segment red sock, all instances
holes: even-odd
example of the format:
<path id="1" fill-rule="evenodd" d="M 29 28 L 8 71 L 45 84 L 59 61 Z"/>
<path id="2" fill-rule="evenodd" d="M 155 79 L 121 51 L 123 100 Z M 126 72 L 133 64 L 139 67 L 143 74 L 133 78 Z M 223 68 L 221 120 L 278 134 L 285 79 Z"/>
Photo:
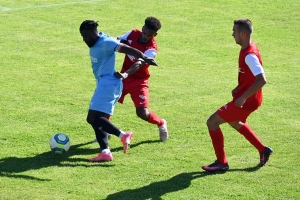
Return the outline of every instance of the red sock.
<path id="1" fill-rule="evenodd" d="M 245 124 L 237 131 L 241 134 L 260 152 L 263 152 L 265 147 L 260 140 L 253 130 L 252 131 L 251 127 L 246 124 Z"/>
<path id="2" fill-rule="evenodd" d="M 149 110 L 150 114 L 148 121 L 149 123 L 159 125 L 157 126 L 162 126 L 164 123 L 165 122 L 154 113 L 155 112 L 150 111 Z"/>
<path id="3" fill-rule="evenodd" d="M 214 131 L 210 131 L 209 129 L 209 132 L 212 142 L 215 152 L 217 159 L 220 164 L 224 165 L 228 162 L 226 158 L 226 154 L 224 146 L 224 137 L 222 133 L 221 129 L 218 129 Z"/>

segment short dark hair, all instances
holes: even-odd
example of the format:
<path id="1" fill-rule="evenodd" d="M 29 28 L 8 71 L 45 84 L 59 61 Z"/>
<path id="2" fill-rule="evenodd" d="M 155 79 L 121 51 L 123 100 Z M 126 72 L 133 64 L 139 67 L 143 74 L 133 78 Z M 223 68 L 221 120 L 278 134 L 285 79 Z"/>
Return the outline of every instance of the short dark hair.
<path id="1" fill-rule="evenodd" d="M 92 30 L 97 30 L 97 28 L 99 25 L 97 21 L 91 20 L 85 20 L 85 22 L 84 20 L 80 26 L 80 30 L 79 28 L 80 31 L 85 30 L 89 30 L 94 31 Z"/>
<path id="2" fill-rule="evenodd" d="M 153 17 L 147 17 L 145 20 L 145 26 L 146 26 L 150 29 L 156 31 L 157 31 L 161 28 L 161 24 L 159 20 L 157 18 Z"/>
<path id="3" fill-rule="evenodd" d="M 250 34 L 253 32 L 253 28 L 252 23 L 249 19 L 245 18 L 239 18 L 241 19 L 234 20 L 234 25 L 237 25 L 238 26 L 238 30 L 241 32 L 242 31 L 244 31 Z"/>

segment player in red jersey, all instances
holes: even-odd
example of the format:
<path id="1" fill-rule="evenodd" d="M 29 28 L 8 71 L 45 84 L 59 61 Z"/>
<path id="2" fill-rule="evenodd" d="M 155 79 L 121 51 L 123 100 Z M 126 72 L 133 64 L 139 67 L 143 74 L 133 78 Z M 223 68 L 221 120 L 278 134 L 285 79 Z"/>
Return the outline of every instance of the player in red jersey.
<path id="1" fill-rule="evenodd" d="M 150 66 L 142 60 L 134 57 L 130 55 L 126 55 L 124 59 L 123 65 L 120 73 L 116 73 L 115 76 L 123 79 L 123 90 L 121 98 L 119 100 L 120 103 L 123 103 L 124 99 L 127 94 L 130 94 L 132 100 L 136 108 L 136 113 L 138 117 L 150 123 L 158 126 L 160 138 L 161 141 L 166 141 L 169 135 L 168 133 L 166 120 L 160 118 L 152 111 L 148 110 L 149 102 L 149 87 L 148 83 L 150 75 L 148 68 Z M 149 17 L 145 19 L 145 23 L 141 31 L 137 29 L 134 29 L 121 36 L 117 38 L 122 42 L 141 51 L 149 57 L 153 58 L 156 56 L 158 48 L 154 37 L 157 35 L 157 31 L 161 28 L 161 23 L 157 18 L 153 17 Z"/>
<path id="2" fill-rule="evenodd" d="M 252 22 L 248 19 L 238 19 L 234 21 L 233 32 L 232 36 L 233 36 L 237 44 L 241 46 L 241 48 L 238 63 L 238 85 L 232 91 L 233 100 L 222 107 L 209 117 L 207 124 L 210 135 L 217 159 L 215 162 L 207 166 L 202 166 L 202 169 L 210 172 L 217 171 L 224 171 L 229 169 L 229 165 L 226 156 L 224 145 L 224 139 L 223 134 L 220 128 L 220 124 L 227 123 L 245 137 L 258 151 L 260 155 L 260 161 L 258 165 L 260 167 L 265 165 L 273 151 L 270 147 L 265 146 L 246 122 L 247 117 L 253 112 L 258 109 L 262 102 L 262 87 L 266 84 L 266 80 L 262 64 L 260 53 L 255 43 L 251 41 L 251 36 L 253 29 Z"/>

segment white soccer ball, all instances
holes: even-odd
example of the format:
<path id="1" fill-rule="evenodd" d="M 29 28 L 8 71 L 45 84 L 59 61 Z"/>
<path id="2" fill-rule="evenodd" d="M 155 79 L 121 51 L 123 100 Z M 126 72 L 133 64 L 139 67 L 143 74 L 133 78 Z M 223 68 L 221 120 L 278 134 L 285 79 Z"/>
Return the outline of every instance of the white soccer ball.
<path id="1" fill-rule="evenodd" d="M 70 146 L 70 140 L 68 136 L 66 134 L 62 133 L 58 133 L 54 135 L 53 135 L 50 140 L 50 147 L 52 151 L 58 154 L 66 153 L 69 150 Z"/>

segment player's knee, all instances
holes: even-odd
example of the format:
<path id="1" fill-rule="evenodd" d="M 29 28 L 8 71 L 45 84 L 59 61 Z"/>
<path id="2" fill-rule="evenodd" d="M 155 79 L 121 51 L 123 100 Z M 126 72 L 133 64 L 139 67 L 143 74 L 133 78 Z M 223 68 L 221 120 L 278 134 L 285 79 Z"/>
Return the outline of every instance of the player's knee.
<path id="1" fill-rule="evenodd" d="M 219 125 L 215 117 L 213 116 L 215 115 L 213 115 L 209 117 L 206 122 L 207 127 L 210 129 L 214 128 L 214 127 Z"/>
<path id="2" fill-rule="evenodd" d="M 138 113 L 136 113 L 138 117 L 144 120 L 147 120 L 147 116 L 146 113 L 136 112 Z"/>
<path id="3" fill-rule="evenodd" d="M 208 127 L 212 125 L 213 123 L 213 119 L 210 117 L 209 117 L 206 122 L 206 124 Z"/>
<path id="4" fill-rule="evenodd" d="M 92 117 L 88 115 L 86 119 L 87 122 L 92 125 L 93 124 L 95 119 Z"/>
<path id="5" fill-rule="evenodd" d="M 102 118 L 109 119 L 107 118 L 111 117 L 107 114 L 102 112 L 91 110 L 89 110 L 88 115 L 86 119 L 86 120 L 89 124 L 94 125 L 96 123 L 98 123 L 99 119 Z M 101 120 L 102 121 L 104 119 L 101 119 Z"/>
<path id="6" fill-rule="evenodd" d="M 140 118 L 144 120 L 148 120 L 149 118 L 149 112 L 145 109 L 137 109 L 136 111 L 136 115 Z"/>
<path id="7" fill-rule="evenodd" d="M 94 127 L 95 126 L 103 126 L 108 120 L 107 121 L 106 117 L 102 116 L 98 116 L 96 117 L 92 116 L 88 116 L 86 120 L 88 123 Z"/>

